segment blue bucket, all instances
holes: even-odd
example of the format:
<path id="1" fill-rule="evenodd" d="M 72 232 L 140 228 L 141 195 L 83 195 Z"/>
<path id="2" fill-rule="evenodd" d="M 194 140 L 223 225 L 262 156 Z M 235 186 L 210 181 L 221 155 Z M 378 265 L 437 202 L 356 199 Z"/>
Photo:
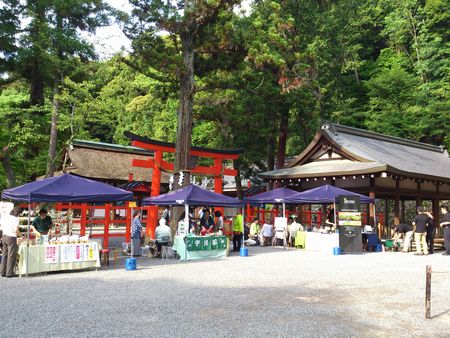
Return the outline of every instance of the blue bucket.
<path id="1" fill-rule="evenodd" d="M 136 258 L 130 258 L 126 259 L 126 270 L 129 271 L 136 270 Z"/>
<path id="2" fill-rule="evenodd" d="M 240 251 L 240 256 L 243 257 L 247 257 L 248 255 L 248 248 L 241 248 Z"/>
<path id="3" fill-rule="evenodd" d="M 333 247 L 333 255 L 341 255 L 341 248 L 339 247 Z"/>
<path id="4" fill-rule="evenodd" d="M 380 244 L 379 243 L 376 247 L 376 252 L 382 252 L 382 245 Z"/>

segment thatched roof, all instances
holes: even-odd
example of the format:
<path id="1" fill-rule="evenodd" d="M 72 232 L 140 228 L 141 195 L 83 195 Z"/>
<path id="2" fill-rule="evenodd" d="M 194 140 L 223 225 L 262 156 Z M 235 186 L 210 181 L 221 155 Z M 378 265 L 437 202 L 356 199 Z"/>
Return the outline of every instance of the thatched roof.
<path id="1" fill-rule="evenodd" d="M 153 170 L 148 168 L 132 167 L 132 159 L 140 159 L 144 160 L 153 157 L 154 152 L 134 147 L 97 142 L 78 140 L 74 140 L 72 144 L 66 149 L 65 162 L 62 169 L 66 172 L 89 178 L 111 181 L 120 181 L 127 182 L 129 179 L 129 174 L 133 174 L 133 180 L 136 181 L 150 182 L 152 176 Z M 168 183 L 169 179 L 169 174 L 162 172 L 161 183 Z"/>

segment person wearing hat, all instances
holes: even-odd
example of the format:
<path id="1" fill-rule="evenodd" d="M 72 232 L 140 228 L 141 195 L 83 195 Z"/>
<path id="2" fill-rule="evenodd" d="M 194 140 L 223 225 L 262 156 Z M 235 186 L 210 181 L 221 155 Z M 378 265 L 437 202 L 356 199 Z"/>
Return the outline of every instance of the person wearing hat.
<path id="1" fill-rule="evenodd" d="M 36 231 L 40 233 L 42 235 L 47 235 L 51 236 L 51 232 L 53 224 L 52 219 L 48 214 L 47 210 L 43 208 L 44 209 L 40 209 L 39 214 L 33 221 L 32 225 Z"/>

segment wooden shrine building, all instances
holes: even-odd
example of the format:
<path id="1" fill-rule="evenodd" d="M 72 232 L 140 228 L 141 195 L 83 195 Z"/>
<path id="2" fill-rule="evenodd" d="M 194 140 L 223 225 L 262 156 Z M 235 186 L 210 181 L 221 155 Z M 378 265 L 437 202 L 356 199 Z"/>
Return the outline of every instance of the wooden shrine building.
<path id="1" fill-rule="evenodd" d="M 403 221 L 411 223 L 411 219 L 405 219 L 405 202 L 414 203 L 414 207 L 423 203 L 432 207 L 434 215 L 439 215 L 439 204 L 450 201 L 450 159 L 446 150 L 441 147 L 409 140 L 336 124 L 324 124 L 317 133 L 312 141 L 300 155 L 296 157 L 283 168 L 263 173 L 258 175 L 266 181 L 273 182 L 302 191 L 322 185 L 329 184 L 376 198 L 377 202 L 377 209 L 384 208 L 382 212 L 384 219 L 380 220 L 384 224 L 392 224 L 391 216 L 397 216 Z M 393 210 L 389 210 L 390 205 L 394 206 Z"/>
<path id="2" fill-rule="evenodd" d="M 152 170 L 132 166 L 133 159 L 147 159 L 154 156 L 153 151 L 135 147 L 115 144 L 82 140 L 74 140 L 66 149 L 63 162 L 60 168 L 61 171 L 75 174 L 84 177 L 104 182 L 126 190 L 133 191 L 137 200 L 150 196 L 150 185 L 152 177 Z M 166 190 L 169 182 L 169 176 L 166 172 L 161 175 L 160 182 Z"/>

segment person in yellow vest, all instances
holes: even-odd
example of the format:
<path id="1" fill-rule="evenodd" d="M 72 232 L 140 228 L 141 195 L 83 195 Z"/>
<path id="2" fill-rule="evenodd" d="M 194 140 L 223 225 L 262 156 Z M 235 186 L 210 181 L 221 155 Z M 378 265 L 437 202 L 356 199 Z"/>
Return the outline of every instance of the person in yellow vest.
<path id="1" fill-rule="evenodd" d="M 242 241 L 243 231 L 244 231 L 243 224 L 243 219 L 242 215 L 238 215 L 233 218 L 233 251 L 238 252 L 240 251 Z"/>

